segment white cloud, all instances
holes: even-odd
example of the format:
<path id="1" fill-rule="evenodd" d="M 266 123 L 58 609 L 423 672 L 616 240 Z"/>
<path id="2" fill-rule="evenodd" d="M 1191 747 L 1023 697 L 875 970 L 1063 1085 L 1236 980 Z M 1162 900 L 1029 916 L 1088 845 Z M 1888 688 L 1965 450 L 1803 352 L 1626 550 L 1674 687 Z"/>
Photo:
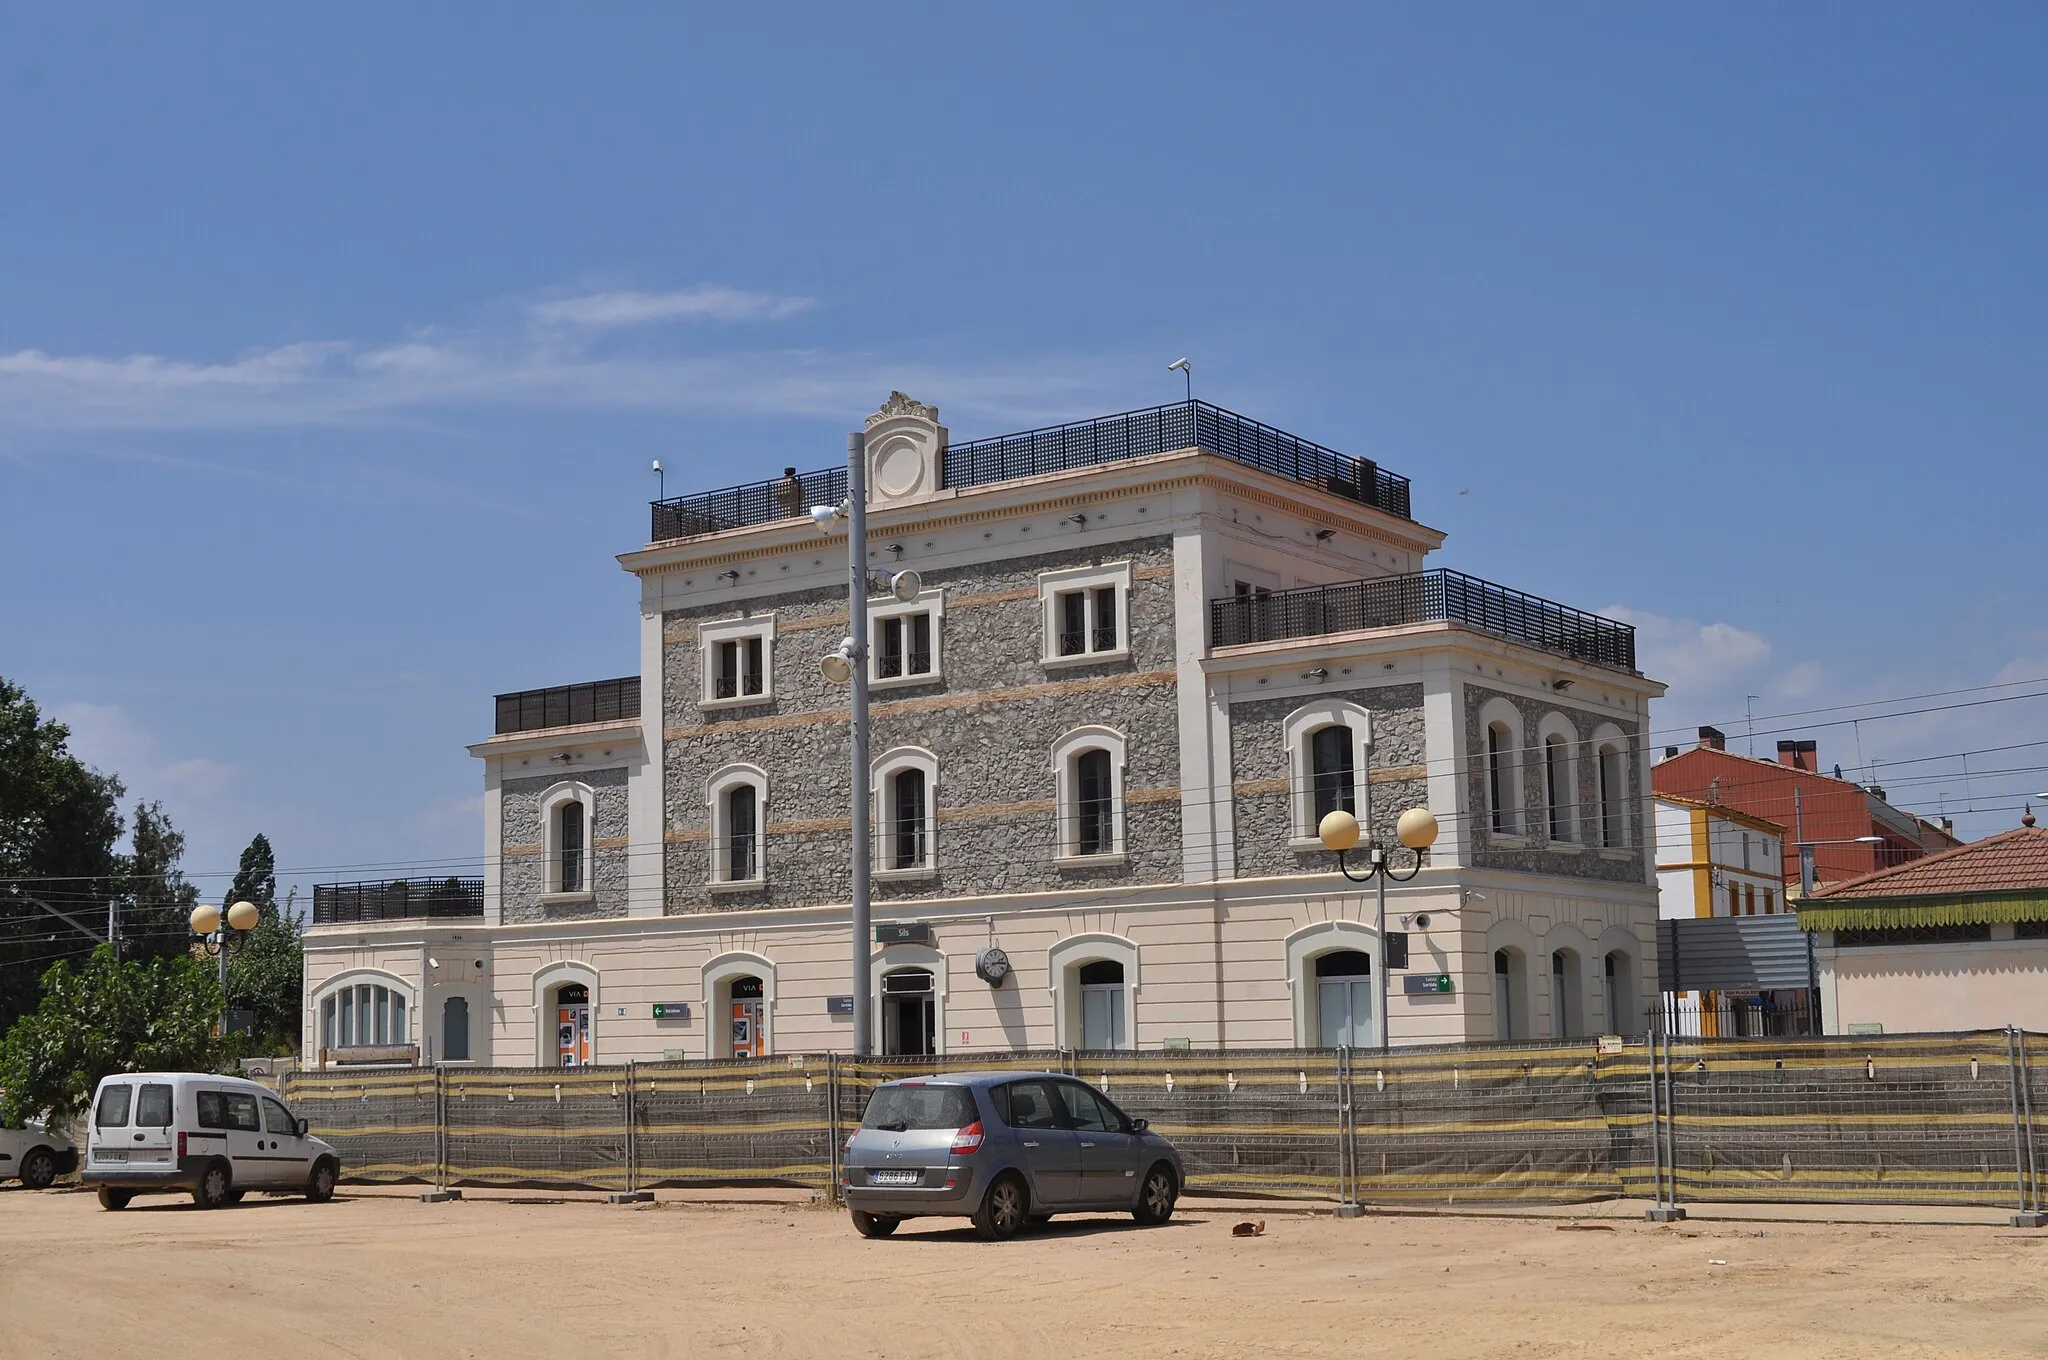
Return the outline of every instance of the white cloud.
<path id="1" fill-rule="evenodd" d="M 1762 635 L 1724 622 L 1703 623 L 1687 619 L 1674 619 L 1646 611 L 1614 606 L 1602 612 L 1635 626 L 1639 667 L 1646 675 L 1665 682 L 1674 692 L 1718 693 L 1769 659 L 1771 645 Z"/>
<path id="2" fill-rule="evenodd" d="M 781 320 L 814 306 L 810 298 L 757 293 L 719 285 L 705 285 L 694 288 L 662 293 L 611 291 L 564 298 L 538 304 L 531 309 L 534 318 L 545 323 L 604 329 L 675 320 L 703 320 L 727 322 Z"/>
<path id="3" fill-rule="evenodd" d="M 228 790 L 238 776 L 236 767 L 202 757 L 167 758 L 156 739 L 128 711 L 118 706 L 75 702 L 54 707 L 51 716 L 71 729 L 67 745 L 71 754 L 104 773 L 119 775 L 131 799 L 175 801 L 216 798 Z"/>
<path id="4" fill-rule="evenodd" d="M 1128 366 L 1084 360 L 922 362 L 900 354 L 781 349 L 725 350 L 713 353 L 593 350 L 600 332 L 664 319 L 769 320 L 807 307 L 810 301 L 711 286 L 670 293 L 600 292 L 536 304 L 525 315 L 549 323 L 466 330 L 428 329 L 382 345 L 335 339 L 301 341 L 212 362 L 157 355 L 54 355 L 34 348 L 0 355 L 0 431 L 225 430 L 394 426 L 418 421 L 424 411 L 485 408 L 630 410 L 719 415 L 844 416 L 867 408 L 898 387 L 943 404 L 950 413 L 995 423 L 1031 423 L 1059 417 L 1106 394 L 1100 375 Z"/>

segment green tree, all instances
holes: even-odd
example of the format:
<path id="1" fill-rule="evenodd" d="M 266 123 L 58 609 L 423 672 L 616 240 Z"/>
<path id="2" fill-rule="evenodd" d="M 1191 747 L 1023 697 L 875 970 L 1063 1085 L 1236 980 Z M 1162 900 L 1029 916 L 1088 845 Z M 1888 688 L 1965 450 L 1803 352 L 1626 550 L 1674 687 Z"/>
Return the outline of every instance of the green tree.
<path id="1" fill-rule="evenodd" d="M 159 801 L 136 804 L 130 854 L 118 857 L 114 879 L 115 895 L 121 900 L 120 933 L 123 957 L 174 957 L 188 952 L 192 944 L 188 916 L 199 901 L 196 887 L 184 879 L 180 866 L 186 839 L 174 826 Z"/>
<path id="2" fill-rule="evenodd" d="M 221 996 L 213 969 L 191 956 L 129 960 L 116 958 L 112 948 L 102 945 L 76 970 L 65 960 L 52 965 L 43 976 L 39 1006 L 15 1022 L 0 1043 L 0 1124 L 18 1128 L 26 1118 L 47 1115 L 65 1119 L 86 1108 L 100 1078 L 123 1071 L 224 1071 L 240 1056 L 239 1036 L 217 1038 L 213 1031 L 220 1014 Z"/>
<path id="3" fill-rule="evenodd" d="M 90 769 L 66 750 L 70 731 L 64 724 L 46 718 L 21 687 L 0 677 L 0 1033 L 35 1002 L 37 980 L 55 957 L 84 954 L 92 940 L 44 909 L 51 906 L 98 930 L 105 922 L 122 823 L 118 808 L 125 791 L 117 778 Z"/>
<path id="4" fill-rule="evenodd" d="M 254 1010 L 259 1045 L 267 1051 L 294 1052 L 300 1046 L 303 973 L 302 924 L 290 910 L 280 910 L 275 897 L 275 856 L 267 837 L 259 832 L 242 854 L 236 878 L 223 904 L 249 900 L 260 912 L 257 927 L 231 945 L 228 984 L 229 1008 Z"/>

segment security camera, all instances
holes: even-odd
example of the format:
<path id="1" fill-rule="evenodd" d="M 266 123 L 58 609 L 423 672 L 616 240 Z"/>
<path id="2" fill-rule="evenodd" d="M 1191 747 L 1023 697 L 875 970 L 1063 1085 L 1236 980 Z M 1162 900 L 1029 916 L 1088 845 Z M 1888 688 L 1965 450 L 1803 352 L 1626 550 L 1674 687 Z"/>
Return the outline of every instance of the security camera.
<path id="1" fill-rule="evenodd" d="M 479 970 L 483 969 L 485 965 L 483 959 L 477 959 L 473 961 L 473 967 Z"/>
<path id="2" fill-rule="evenodd" d="M 427 960 L 430 968 L 437 970 L 441 967 L 439 959 L 430 955 Z"/>
<path id="3" fill-rule="evenodd" d="M 1431 918 L 1426 912 L 1413 916 L 1413 923 L 1416 929 L 1420 930 L 1424 930 L 1428 929 L 1431 923 Z"/>

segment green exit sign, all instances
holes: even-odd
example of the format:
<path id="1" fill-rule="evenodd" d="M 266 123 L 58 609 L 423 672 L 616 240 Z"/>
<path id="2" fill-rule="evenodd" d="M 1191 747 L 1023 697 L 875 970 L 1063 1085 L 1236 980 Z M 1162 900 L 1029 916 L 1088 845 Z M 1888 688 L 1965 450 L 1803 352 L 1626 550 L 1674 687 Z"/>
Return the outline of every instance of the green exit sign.
<path id="1" fill-rule="evenodd" d="M 652 1003 L 652 1017 L 656 1020 L 671 1020 L 688 1021 L 690 1017 L 690 1009 L 687 1003 Z"/>
<path id="2" fill-rule="evenodd" d="M 1414 995 L 1449 994 L 1454 991 L 1452 976 L 1448 974 L 1426 975 L 1409 974 L 1403 977 L 1404 994 Z"/>

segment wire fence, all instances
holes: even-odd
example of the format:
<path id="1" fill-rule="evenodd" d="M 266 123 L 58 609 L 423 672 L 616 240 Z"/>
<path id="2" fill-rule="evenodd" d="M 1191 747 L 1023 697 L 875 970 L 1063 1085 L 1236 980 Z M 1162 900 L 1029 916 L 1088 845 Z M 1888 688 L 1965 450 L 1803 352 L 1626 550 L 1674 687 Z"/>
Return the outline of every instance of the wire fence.
<path id="1" fill-rule="evenodd" d="M 348 1181 L 628 1191 L 684 1186 L 766 1184 L 834 1190 L 843 1144 L 879 1083 L 948 1070 L 1046 1070 L 1082 1077 L 1177 1144 L 1194 1192 L 1390 1204 L 1572 1203 L 1608 1199 L 1970 1205 L 2039 1210 L 2042 1201 L 2034 1109 L 2048 1099 L 2048 1083 L 2029 1061 L 2040 1035 L 1994 1032 L 1785 1040 L 1660 1036 L 1655 1044 L 1590 1041 L 1377 1050 L 1023 1052 L 948 1058 L 804 1056 L 718 1062 L 641 1063 L 570 1070 L 457 1068 L 286 1074 L 283 1092 L 319 1135 L 337 1146 Z"/>

